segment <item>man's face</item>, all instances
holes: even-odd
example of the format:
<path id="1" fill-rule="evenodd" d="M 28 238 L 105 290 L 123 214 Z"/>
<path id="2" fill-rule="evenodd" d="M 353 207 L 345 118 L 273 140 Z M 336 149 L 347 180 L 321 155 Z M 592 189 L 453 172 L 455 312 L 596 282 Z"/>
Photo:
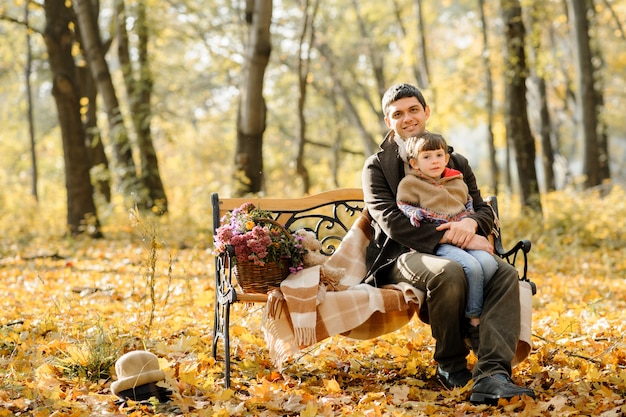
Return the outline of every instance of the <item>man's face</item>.
<path id="1" fill-rule="evenodd" d="M 403 139 L 413 136 L 416 136 L 424 132 L 426 122 L 430 115 L 430 110 L 429 106 L 423 107 L 416 97 L 405 97 L 391 103 L 385 116 L 385 122 L 388 128 L 392 129 L 398 135 Z"/>

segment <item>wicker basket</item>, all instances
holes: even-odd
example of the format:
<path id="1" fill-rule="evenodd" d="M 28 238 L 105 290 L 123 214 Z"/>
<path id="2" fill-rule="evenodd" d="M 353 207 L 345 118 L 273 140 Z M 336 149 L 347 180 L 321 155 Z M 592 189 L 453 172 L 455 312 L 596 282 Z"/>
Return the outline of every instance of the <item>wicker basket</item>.
<path id="1" fill-rule="evenodd" d="M 289 274 L 289 259 L 285 259 L 280 262 L 266 262 L 264 266 L 257 265 L 252 261 L 238 261 L 233 268 L 233 273 L 241 290 L 246 293 L 261 294 L 265 294 L 274 289 L 279 288 L 280 284 Z M 292 238 L 290 232 L 280 223 L 271 219 L 262 218 L 257 220 L 260 223 L 268 223 L 278 227 L 288 238 Z"/>
<path id="2" fill-rule="evenodd" d="M 280 284 L 289 274 L 289 266 L 287 261 L 266 263 L 264 266 L 257 265 L 250 261 L 239 262 L 233 267 L 233 272 L 238 284 L 245 293 L 265 294 L 274 289 L 279 288 Z"/>

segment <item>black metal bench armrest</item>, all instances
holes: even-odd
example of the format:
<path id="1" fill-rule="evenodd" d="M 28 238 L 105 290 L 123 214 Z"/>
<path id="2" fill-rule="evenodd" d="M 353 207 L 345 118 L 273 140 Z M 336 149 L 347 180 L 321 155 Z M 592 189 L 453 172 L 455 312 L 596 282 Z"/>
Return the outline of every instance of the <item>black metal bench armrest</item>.
<path id="1" fill-rule="evenodd" d="M 518 259 L 518 255 L 521 253 L 523 258 L 522 273 L 520 277 L 520 280 L 528 282 L 531 287 L 533 295 L 537 293 L 536 284 L 528 279 L 528 255 L 532 247 L 531 241 L 527 239 L 520 240 L 510 249 L 506 249 L 503 247 L 501 230 L 497 222 L 496 224 L 496 232 L 493 236 L 495 253 L 501 258 L 507 261 L 510 265 L 515 266 Z M 499 216 L 499 210 L 496 196 L 488 196 L 485 200 L 492 208 L 497 219 Z"/>

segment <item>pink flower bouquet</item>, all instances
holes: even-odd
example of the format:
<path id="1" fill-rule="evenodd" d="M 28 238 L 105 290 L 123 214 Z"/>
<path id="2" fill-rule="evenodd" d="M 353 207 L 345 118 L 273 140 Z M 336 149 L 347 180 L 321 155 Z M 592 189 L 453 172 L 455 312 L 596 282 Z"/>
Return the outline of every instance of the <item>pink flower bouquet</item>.
<path id="1" fill-rule="evenodd" d="M 270 212 L 258 209 L 251 203 L 245 203 L 230 212 L 221 219 L 221 225 L 217 230 L 214 239 L 214 250 L 216 254 L 226 253 L 229 246 L 234 248 L 235 263 L 247 261 L 251 261 L 256 265 L 263 266 L 267 263 L 275 262 L 280 263 L 287 262 L 291 273 L 302 269 L 303 259 L 306 251 L 301 243 L 301 239 L 298 235 L 293 236 L 271 219 Z"/>

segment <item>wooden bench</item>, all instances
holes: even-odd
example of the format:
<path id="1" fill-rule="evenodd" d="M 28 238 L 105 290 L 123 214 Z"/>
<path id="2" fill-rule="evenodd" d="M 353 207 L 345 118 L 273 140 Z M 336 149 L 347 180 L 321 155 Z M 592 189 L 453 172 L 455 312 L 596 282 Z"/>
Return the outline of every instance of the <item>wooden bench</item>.
<path id="1" fill-rule="evenodd" d="M 322 244 L 322 252 L 330 256 L 338 246 L 344 236 L 358 217 L 364 206 L 362 189 L 347 188 L 329 191 L 300 198 L 221 198 L 214 192 L 211 197 L 213 220 L 213 234 L 218 229 L 225 214 L 247 202 L 251 202 L 258 208 L 272 212 L 274 220 L 279 222 L 292 232 L 303 227 L 313 231 Z M 230 351 L 230 308 L 236 302 L 253 303 L 265 303 L 268 299 L 266 294 L 249 294 L 241 291 L 234 280 L 227 253 L 215 257 L 215 291 L 214 324 L 212 348 L 212 356 L 217 359 L 218 343 L 221 338 L 224 343 L 224 369 L 225 387 L 230 387 L 231 356 Z M 494 246 L 497 254 L 512 265 L 516 264 L 518 254 L 522 254 L 523 260 L 521 267 L 520 279 L 527 281 L 528 255 L 532 244 L 527 240 L 520 240 L 511 250 L 505 250 L 502 243 L 502 238 L 499 228 L 494 237 Z M 498 215 L 497 199 L 493 196 L 486 199 Z M 533 294 L 536 290 L 532 282 Z"/>

